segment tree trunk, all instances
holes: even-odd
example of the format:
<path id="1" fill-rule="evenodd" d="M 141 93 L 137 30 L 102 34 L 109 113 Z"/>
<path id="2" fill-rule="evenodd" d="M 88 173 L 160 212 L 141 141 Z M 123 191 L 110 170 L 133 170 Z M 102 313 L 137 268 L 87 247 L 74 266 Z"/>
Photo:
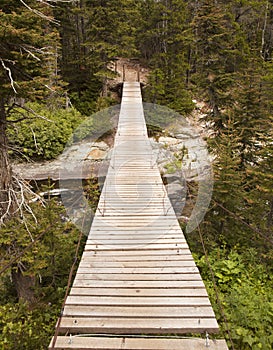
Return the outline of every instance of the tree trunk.
<path id="1" fill-rule="evenodd" d="M 27 302 L 30 304 L 34 303 L 35 301 L 34 286 L 35 288 L 35 277 L 29 276 L 25 276 L 18 268 L 17 271 L 13 270 L 12 273 L 12 281 L 17 293 L 18 299 L 24 301 L 22 302 Z"/>
<path id="2" fill-rule="evenodd" d="M 3 98 L 0 98 L 0 223 L 14 212 L 14 202 L 10 199 L 9 192 L 12 187 L 12 170 L 9 159 L 8 152 L 8 143 L 6 131 L 7 125 L 7 121 L 5 107 Z"/>

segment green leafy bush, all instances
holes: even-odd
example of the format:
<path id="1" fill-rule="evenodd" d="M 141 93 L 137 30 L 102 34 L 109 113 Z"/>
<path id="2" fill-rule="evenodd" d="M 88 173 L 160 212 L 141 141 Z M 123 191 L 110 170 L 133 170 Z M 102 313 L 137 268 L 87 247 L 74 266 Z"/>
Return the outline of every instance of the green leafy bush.
<path id="1" fill-rule="evenodd" d="M 54 330 L 52 326 L 56 321 L 57 315 L 57 309 L 50 305 L 40 305 L 31 310 L 27 304 L 18 303 L 16 304 L 7 304 L 0 307 L 0 348 L 4 350 L 44 350 L 48 347 L 50 339 L 53 334 Z"/>
<path id="2" fill-rule="evenodd" d="M 245 350 L 269 350 L 273 348 L 273 281 L 264 265 L 260 263 L 255 250 L 251 249 L 244 252 L 240 252 L 235 249 L 228 253 L 223 249 L 214 249 L 209 255 L 209 260 L 214 274 L 219 296 L 225 315 L 233 342 L 236 349 Z M 217 300 L 214 286 L 209 268 L 204 255 L 197 262 L 209 293 L 211 301 L 222 329 L 225 330 L 226 326 L 222 316 Z"/>
<path id="3" fill-rule="evenodd" d="M 32 114 L 28 113 L 27 118 L 18 123 L 11 123 L 8 132 L 12 151 L 10 152 L 14 155 L 19 153 L 26 158 L 30 158 L 38 160 L 43 159 L 52 159 L 58 156 L 63 150 L 75 128 L 84 120 L 82 116 L 75 108 L 50 110 L 39 104 L 35 103 L 28 106 L 38 115 L 42 117 L 36 117 Z M 12 116 L 12 120 L 17 120 L 27 113 L 25 110 L 21 109 L 16 111 Z"/>

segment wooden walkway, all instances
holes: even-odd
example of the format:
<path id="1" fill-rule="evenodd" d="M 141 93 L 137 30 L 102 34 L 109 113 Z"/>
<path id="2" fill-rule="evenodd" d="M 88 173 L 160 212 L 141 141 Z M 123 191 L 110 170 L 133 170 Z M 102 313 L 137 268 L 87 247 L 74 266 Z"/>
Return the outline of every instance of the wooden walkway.
<path id="1" fill-rule="evenodd" d="M 54 349 L 147 349 L 186 350 L 206 349 L 205 333 L 218 333 L 218 325 L 203 283 L 186 242 L 163 184 L 156 164 L 153 158 L 143 113 L 140 83 L 124 83 L 120 116 L 113 154 L 97 210 L 73 286 L 67 299 Z M 225 340 L 209 341 L 210 349 L 227 350 Z M 182 337 L 190 333 L 203 334 L 203 339 Z M 176 335 L 179 337 L 168 339 L 168 335 Z M 48 349 L 53 349 L 53 339 Z"/>

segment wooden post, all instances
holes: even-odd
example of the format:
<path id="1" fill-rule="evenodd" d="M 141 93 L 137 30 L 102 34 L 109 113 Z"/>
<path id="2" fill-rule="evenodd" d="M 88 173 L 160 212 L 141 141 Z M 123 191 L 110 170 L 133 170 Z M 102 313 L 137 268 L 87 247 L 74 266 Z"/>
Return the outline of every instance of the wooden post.
<path id="1" fill-rule="evenodd" d="M 137 82 L 140 82 L 140 64 L 138 64 L 137 73 Z"/>
<path id="2" fill-rule="evenodd" d="M 123 82 L 125 82 L 125 65 L 123 65 Z"/>

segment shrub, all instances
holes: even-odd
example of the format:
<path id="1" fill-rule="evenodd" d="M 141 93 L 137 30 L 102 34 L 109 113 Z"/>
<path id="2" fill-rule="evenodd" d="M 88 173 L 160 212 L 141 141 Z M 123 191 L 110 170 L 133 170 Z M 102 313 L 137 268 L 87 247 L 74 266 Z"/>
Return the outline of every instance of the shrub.
<path id="1" fill-rule="evenodd" d="M 11 123 L 8 130 L 8 134 L 12 151 L 11 152 L 12 155 L 17 155 L 19 154 L 25 158 L 29 158 L 37 160 L 45 159 L 47 160 L 55 158 L 60 154 L 61 154 L 64 148 L 75 128 L 82 122 L 83 117 L 75 108 L 50 110 L 39 104 L 35 103 L 28 106 L 42 117 L 36 117 L 28 112 L 27 118 L 18 123 Z M 15 120 L 19 119 L 27 112 L 21 108 L 12 114 L 12 119 Z"/>

